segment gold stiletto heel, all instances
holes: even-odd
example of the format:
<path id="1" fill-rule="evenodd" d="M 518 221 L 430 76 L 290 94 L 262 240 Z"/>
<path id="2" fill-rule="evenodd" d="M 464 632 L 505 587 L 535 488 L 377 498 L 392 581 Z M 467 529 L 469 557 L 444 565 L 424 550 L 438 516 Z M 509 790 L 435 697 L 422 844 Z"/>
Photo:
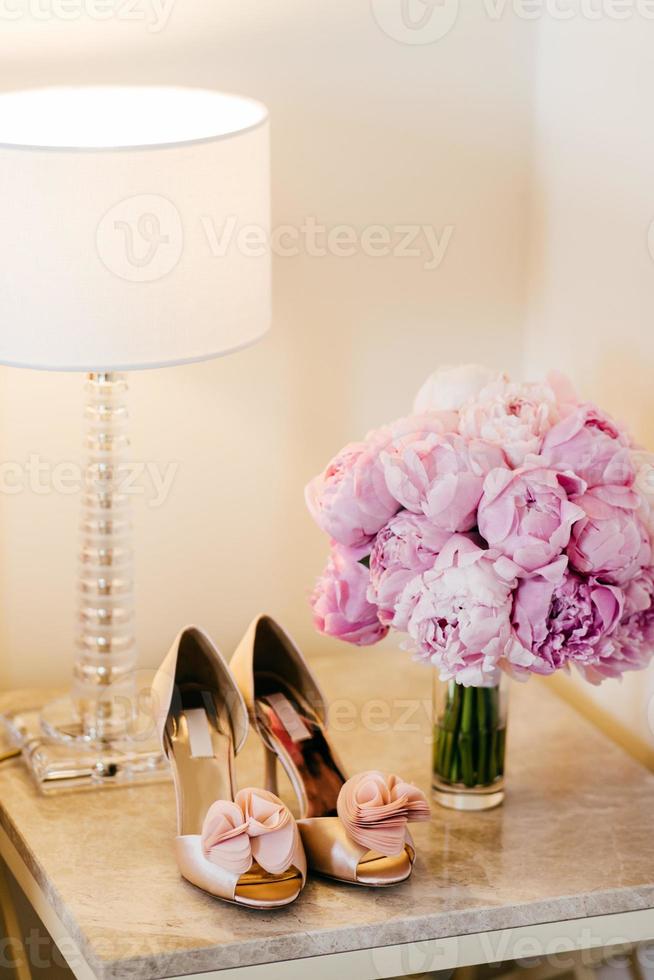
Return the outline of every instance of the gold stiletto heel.
<path id="1" fill-rule="evenodd" d="M 267 791 L 272 793 L 278 795 L 277 757 L 274 751 L 264 744 L 264 786 Z"/>
<path id="2" fill-rule="evenodd" d="M 287 905 L 299 896 L 306 878 L 306 860 L 298 828 L 288 808 L 270 790 L 251 789 L 235 790 L 234 761 L 248 734 L 248 712 L 228 667 L 209 637 L 197 628 L 189 627 L 181 631 L 155 677 L 153 693 L 157 707 L 157 724 L 163 747 L 171 764 L 177 801 L 178 833 L 175 842 L 175 855 L 182 876 L 201 889 L 224 900 L 257 909 L 269 909 Z"/>
<path id="3" fill-rule="evenodd" d="M 300 817 L 298 824 L 311 870 L 348 883 L 372 886 L 394 885 L 410 877 L 415 858 L 415 848 L 407 827 L 408 821 L 429 819 L 429 808 L 423 792 L 394 775 L 372 770 L 347 779 L 345 771 L 329 741 L 325 729 L 326 713 L 323 695 L 304 658 L 283 629 L 269 616 L 260 616 L 254 620 L 237 649 L 230 665 L 247 707 L 251 723 L 262 739 L 265 753 L 266 787 L 276 793 L 277 780 L 276 761 L 282 763 L 299 801 Z"/>

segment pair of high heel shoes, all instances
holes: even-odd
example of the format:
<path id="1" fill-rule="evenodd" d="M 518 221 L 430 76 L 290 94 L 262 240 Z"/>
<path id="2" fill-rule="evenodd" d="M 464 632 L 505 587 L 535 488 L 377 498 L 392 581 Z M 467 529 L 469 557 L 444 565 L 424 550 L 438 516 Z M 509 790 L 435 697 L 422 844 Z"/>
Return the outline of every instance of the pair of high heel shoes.
<path id="1" fill-rule="evenodd" d="M 277 623 L 265 615 L 254 620 L 228 665 L 205 632 L 191 626 L 179 633 L 152 684 L 160 736 L 172 768 L 177 802 L 178 830 L 174 851 L 182 876 L 215 897 L 260 910 L 288 905 L 298 897 L 307 879 L 307 866 L 316 873 L 353 884 L 379 886 L 398 884 L 410 876 L 416 853 L 407 825 L 409 821 L 428 819 L 429 809 L 424 793 L 398 777 L 371 770 L 348 779 L 325 733 L 325 703 L 320 688 L 298 649 Z M 246 740 L 250 723 L 262 740 L 265 753 L 265 789 L 235 789 L 234 759 Z M 296 820 L 277 794 L 277 761 L 282 763 L 299 800 L 300 819 Z"/>

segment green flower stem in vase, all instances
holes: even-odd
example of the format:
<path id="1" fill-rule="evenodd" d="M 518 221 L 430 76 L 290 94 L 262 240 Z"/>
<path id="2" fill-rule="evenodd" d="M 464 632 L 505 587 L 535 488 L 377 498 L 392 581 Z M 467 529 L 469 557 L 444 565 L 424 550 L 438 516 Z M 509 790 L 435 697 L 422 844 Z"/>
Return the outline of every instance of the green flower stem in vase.
<path id="1" fill-rule="evenodd" d="M 488 809 L 500 804 L 504 796 L 504 766 L 508 684 L 504 677 L 496 687 L 465 687 L 454 681 L 441 682 L 436 674 L 434 692 L 434 734 L 433 787 L 435 799 L 442 805 L 454 809 Z"/>

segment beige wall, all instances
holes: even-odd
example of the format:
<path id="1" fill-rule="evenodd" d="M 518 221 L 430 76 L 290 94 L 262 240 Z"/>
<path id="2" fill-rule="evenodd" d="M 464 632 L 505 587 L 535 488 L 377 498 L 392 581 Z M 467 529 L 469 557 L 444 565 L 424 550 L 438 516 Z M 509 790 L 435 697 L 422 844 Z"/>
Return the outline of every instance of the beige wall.
<path id="1" fill-rule="evenodd" d="M 529 370 L 558 366 L 569 371 L 585 396 L 594 399 L 628 423 L 639 440 L 654 448 L 654 260 L 648 248 L 648 229 L 654 217 L 654 137 L 652 116 L 654 21 L 636 15 L 622 22 L 605 17 L 595 22 L 581 16 L 575 2 L 576 16 L 565 22 L 545 17 L 540 24 L 539 55 L 535 92 L 534 207 L 531 226 L 532 266 L 526 360 Z M 607 682 L 596 690 L 576 681 L 575 695 L 591 700 L 650 746 L 649 757 L 654 764 L 653 710 L 650 706 L 654 692 L 654 669 L 642 674 L 627 675 L 623 682 Z"/>
<path id="2" fill-rule="evenodd" d="M 138 616 L 143 663 L 156 664 L 178 626 L 189 620 L 205 625 L 228 652 L 253 613 L 263 607 L 280 616 L 306 643 L 323 643 L 312 631 L 305 597 L 324 559 L 325 542 L 303 511 L 302 487 L 342 443 L 407 410 L 415 389 L 432 366 L 472 358 L 517 372 L 521 363 L 534 28 L 517 19 L 494 23 L 479 9 L 461 9 L 454 30 L 433 45 L 402 44 L 379 28 L 367 1 L 335 0 L 321 4 L 298 0 L 177 0 L 166 28 L 151 34 L 141 22 L 19 21 L 0 25 L 0 86 L 116 80 L 200 84 L 253 95 L 268 103 L 272 114 L 274 222 L 299 225 L 309 216 L 328 226 L 423 223 L 453 231 L 442 265 L 427 271 L 423 258 L 306 256 L 276 259 L 274 329 L 262 344 L 235 357 L 205 365 L 133 376 L 131 405 L 135 457 L 179 466 L 166 506 L 154 510 L 140 499 L 136 511 L 138 555 Z M 72 660 L 74 574 L 78 516 L 76 497 L 27 493 L 0 498 L 0 686 L 65 681 Z M 81 432 L 80 378 L 0 370 L 0 456 L 22 462 L 33 452 L 53 461 L 77 458 Z"/>

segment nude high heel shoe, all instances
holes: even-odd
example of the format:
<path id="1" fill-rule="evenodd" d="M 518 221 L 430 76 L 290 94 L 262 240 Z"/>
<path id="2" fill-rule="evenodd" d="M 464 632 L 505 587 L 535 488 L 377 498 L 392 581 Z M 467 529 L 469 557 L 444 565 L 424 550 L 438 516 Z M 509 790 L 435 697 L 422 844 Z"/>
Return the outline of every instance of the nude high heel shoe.
<path id="1" fill-rule="evenodd" d="M 407 826 L 408 821 L 429 819 L 429 807 L 423 792 L 396 776 L 378 771 L 365 772 L 349 779 L 325 733 L 325 700 L 313 675 L 293 641 L 271 617 L 263 615 L 254 619 L 229 664 L 248 708 L 250 719 L 264 743 L 266 762 L 266 787 L 273 792 L 277 791 L 276 765 L 279 760 L 287 773 L 298 798 L 300 809 L 299 827 L 309 865 L 314 872 L 349 883 L 376 887 L 398 884 L 410 876 L 415 858 L 415 848 Z"/>
<path id="2" fill-rule="evenodd" d="M 158 728 L 164 750 L 171 763 L 176 795 L 178 832 L 175 842 L 175 854 L 181 874 L 194 885 L 223 900 L 257 909 L 268 909 L 291 904 L 301 892 L 306 878 L 306 859 L 297 826 L 289 810 L 275 794 L 257 788 L 235 791 L 234 758 L 244 743 L 249 729 L 247 711 L 229 668 L 208 636 L 193 626 L 180 631 L 152 684 Z"/>

